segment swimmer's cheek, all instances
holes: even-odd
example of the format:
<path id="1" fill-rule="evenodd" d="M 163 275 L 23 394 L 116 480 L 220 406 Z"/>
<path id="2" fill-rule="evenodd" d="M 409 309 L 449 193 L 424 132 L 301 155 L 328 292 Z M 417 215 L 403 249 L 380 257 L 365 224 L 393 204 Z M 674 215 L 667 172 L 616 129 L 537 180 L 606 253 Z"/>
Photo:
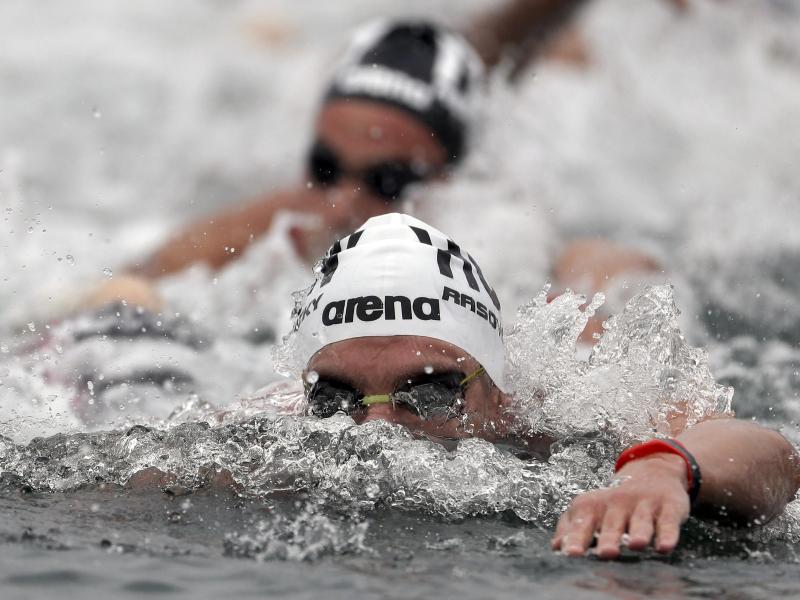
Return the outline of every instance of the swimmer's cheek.
<path id="1" fill-rule="evenodd" d="M 126 487 L 133 490 L 141 491 L 160 490 L 165 488 L 174 484 L 177 478 L 174 474 L 165 472 L 155 467 L 148 467 L 134 473 L 126 483 Z"/>
<path id="2" fill-rule="evenodd" d="M 155 467 L 148 467 L 134 473 L 125 484 L 126 488 L 133 490 L 147 492 L 162 492 L 170 496 L 182 496 L 193 492 L 200 488 L 237 493 L 241 492 L 241 486 L 237 483 L 229 470 L 216 468 L 206 467 L 199 469 L 197 476 L 191 487 L 187 487 L 179 483 L 178 478 L 175 474 L 163 471 Z"/>

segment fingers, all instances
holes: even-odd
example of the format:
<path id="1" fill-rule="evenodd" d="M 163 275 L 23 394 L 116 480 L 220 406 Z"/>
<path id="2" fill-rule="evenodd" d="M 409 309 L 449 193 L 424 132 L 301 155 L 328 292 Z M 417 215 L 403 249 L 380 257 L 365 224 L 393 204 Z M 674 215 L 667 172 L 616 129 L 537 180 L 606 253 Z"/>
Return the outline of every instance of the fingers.
<path id="1" fill-rule="evenodd" d="M 645 550 L 650 544 L 653 538 L 655 527 L 654 523 L 656 510 L 654 506 L 650 503 L 642 502 L 637 505 L 630 519 L 628 530 L 629 534 L 628 546 L 631 550 L 640 551 Z"/>
<path id="2" fill-rule="evenodd" d="M 596 550 L 599 558 L 604 559 L 613 559 L 618 557 L 620 553 L 620 545 L 622 536 L 625 532 L 630 514 L 628 507 L 613 507 L 606 512 L 602 522 Z"/>
<path id="3" fill-rule="evenodd" d="M 679 538 L 681 525 L 688 518 L 688 511 L 685 507 L 670 503 L 666 503 L 662 508 L 656 522 L 656 541 L 655 548 L 657 552 L 665 554 L 671 552 L 677 545 Z"/>
<path id="4" fill-rule="evenodd" d="M 143 278 L 127 275 L 120 275 L 111 280 L 107 280 L 98 285 L 81 299 L 82 308 L 99 308 L 114 302 L 124 301 L 133 306 L 138 306 L 154 312 L 161 310 L 164 303 L 158 291 L 153 284 Z"/>
<path id="5" fill-rule="evenodd" d="M 551 542 L 551 548 L 555 551 L 561 550 L 562 540 L 568 529 L 569 516 L 565 513 L 559 520 L 553 538 Z"/>
<path id="6" fill-rule="evenodd" d="M 673 8 L 680 12 L 686 12 L 689 8 L 689 0 L 668 0 L 668 4 L 672 4 Z"/>
<path id="7" fill-rule="evenodd" d="M 585 554 L 596 532 L 598 536 L 596 555 L 602 559 L 617 559 L 621 552 L 622 538 L 627 530 L 629 537 L 626 547 L 635 551 L 642 551 L 650 547 L 655 533 L 656 540 L 653 546 L 658 553 L 668 553 L 675 549 L 679 540 L 681 524 L 688 518 L 688 510 L 682 503 L 667 501 L 662 504 L 650 501 L 642 501 L 635 503 L 622 503 L 608 506 L 603 500 L 594 499 L 572 507 L 560 519 L 552 541 L 552 548 L 573 557 Z"/>
<path id="8" fill-rule="evenodd" d="M 595 531 L 602 518 L 603 507 L 598 503 L 585 503 L 578 506 L 573 506 L 560 520 L 553 543 L 554 549 L 559 549 L 570 556 L 582 556 L 588 548 L 594 536 Z"/>

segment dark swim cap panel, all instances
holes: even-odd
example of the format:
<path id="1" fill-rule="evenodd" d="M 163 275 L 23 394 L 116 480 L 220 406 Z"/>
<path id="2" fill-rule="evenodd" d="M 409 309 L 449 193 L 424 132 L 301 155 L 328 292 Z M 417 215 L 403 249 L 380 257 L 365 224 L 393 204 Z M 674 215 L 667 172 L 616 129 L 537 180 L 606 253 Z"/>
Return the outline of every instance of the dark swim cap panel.
<path id="1" fill-rule="evenodd" d="M 393 29 L 381 40 L 380 44 L 369 49 L 362 57 L 360 64 L 365 65 L 379 64 L 394 70 L 403 72 L 418 80 L 429 82 L 433 80 L 433 68 L 436 58 L 437 47 L 435 30 L 429 25 L 420 24 L 399 26 Z"/>
<path id="2" fill-rule="evenodd" d="M 325 100 L 356 98 L 367 99 L 385 103 L 404 110 L 430 128 L 447 151 L 448 162 L 454 163 L 462 157 L 465 150 L 468 136 L 475 120 L 476 105 L 482 91 L 483 79 L 483 66 L 474 51 L 464 39 L 457 34 L 427 22 L 396 22 L 380 21 L 367 25 L 356 32 L 351 46 L 326 95 Z"/>

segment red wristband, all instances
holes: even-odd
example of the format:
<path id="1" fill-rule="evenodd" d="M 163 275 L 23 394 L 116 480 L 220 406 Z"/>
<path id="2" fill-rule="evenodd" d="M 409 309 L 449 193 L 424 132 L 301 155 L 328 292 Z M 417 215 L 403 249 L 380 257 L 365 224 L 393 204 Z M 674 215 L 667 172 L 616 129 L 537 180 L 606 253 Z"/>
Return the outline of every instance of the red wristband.
<path id="1" fill-rule="evenodd" d="M 687 481 L 688 485 L 687 489 L 692 505 L 696 499 L 700 491 L 701 478 L 699 466 L 691 453 L 679 441 L 672 439 L 653 439 L 631 447 L 622 452 L 615 463 L 615 472 L 619 471 L 628 463 L 634 460 L 659 453 L 668 453 L 680 456 L 686 464 Z"/>

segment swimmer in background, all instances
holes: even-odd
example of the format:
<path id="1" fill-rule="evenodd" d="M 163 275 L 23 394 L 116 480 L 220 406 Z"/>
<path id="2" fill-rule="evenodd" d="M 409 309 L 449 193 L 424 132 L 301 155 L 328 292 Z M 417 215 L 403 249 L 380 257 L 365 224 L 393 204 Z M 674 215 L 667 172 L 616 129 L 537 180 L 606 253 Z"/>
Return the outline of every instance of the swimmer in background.
<path id="1" fill-rule="evenodd" d="M 585 0 L 514 0 L 470 23 L 465 36 L 425 21 L 376 21 L 357 30 L 324 95 L 315 123 L 314 139 L 307 156 L 306 179 L 294 187 L 203 218 L 178 232 L 146 259 L 130 267 L 127 274 L 102 283 L 82 299 L 81 307 L 97 307 L 120 300 L 158 312 L 164 306 L 153 281 L 199 263 L 218 269 L 243 255 L 248 246 L 268 232 L 279 214 L 298 216 L 287 235 L 298 256 L 308 262 L 320 254 L 337 238 L 371 217 L 395 210 L 409 185 L 448 177 L 468 151 L 485 82 L 483 74 L 512 52 L 519 63 L 550 51 L 549 45 Z M 580 242 L 582 260 L 575 262 L 575 245 L 568 245 L 553 267 L 555 290 L 589 281 L 598 284 L 587 292 L 601 291 L 610 277 L 633 270 L 660 271 L 659 266 L 637 252 L 600 239 Z M 601 329 L 599 319 L 587 329 L 586 340 Z"/>
<path id="2" fill-rule="evenodd" d="M 357 30 L 326 91 L 316 118 L 315 137 L 307 158 L 306 182 L 200 220 L 180 232 L 147 259 L 77 298 L 77 316 L 66 323 L 62 346 L 69 349 L 47 377 L 77 392 L 71 405 L 84 423 L 100 423 L 110 402 L 99 401 L 140 385 L 155 401 L 165 385 L 178 391 L 199 383 L 205 370 L 196 354 L 210 344 L 187 345 L 171 330 L 184 328 L 165 307 L 155 280 L 200 262 L 216 270 L 243 255 L 251 242 L 268 233 L 279 215 L 290 215 L 289 242 L 299 257 L 310 262 L 334 241 L 372 216 L 395 210 L 409 184 L 447 177 L 468 152 L 484 81 L 484 70 L 499 62 L 504 48 L 531 45 L 524 52 L 528 56 L 547 52 L 546 44 L 583 2 L 572 0 L 516 0 L 472 23 L 468 37 L 424 21 L 377 21 Z M 586 240 L 568 245 L 552 267 L 554 290 L 572 289 L 588 293 L 605 290 L 608 285 L 635 280 L 637 273 L 658 273 L 661 267 L 644 255 L 605 240 Z M 603 316 L 598 314 L 590 320 L 582 339 L 590 344 L 602 329 Z M 188 357 L 168 370 L 154 357 L 168 356 L 184 350 Z M 108 339 L 119 342 L 101 349 Z M 179 342 L 172 349 L 165 342 Z"/>
<path id="3" fill-rule="evenodd" d="M 454 440 L 475 436 L 494 442 L 511 440 L 537 453 L 546 453 L 553 440 L 529 432 L 519 439 L 511 410 L 511 392 L 505 380 L 505 353 L 502 335 L 502 318 L 497 298 L 474 257 L 437 230 L 408 215 L 390 214 L 369 219 L 360 229 L 336 243 L 326 254 L 320 276 L 295 310 L 292 346 L 304 373 L 308 413 L 325 419 L 340 411 L 350 415 L 358 424 L 378 419 L 396 423 L 433 440 Z M 763 523 L 777 516 L 800 488 L 800 458 L 790 443 L 778 433 L 753 423 L 719 415 L 688 427 L 685 414 L 674 412 L 667 416 L 671 437 L 647 440 L 623 452 L 616 463 L 616 475 L 608 487 L 580 494 L 561 517 L 552 542 L 553 548 L 572 556 L 583 556 L 597 535 L 596 552 L 601 559 L 618 558 L 625 534 L 628 548 L 641 551 L 651 546 L 660 553 L 672 552 L 679 540 L 680 528 L 690 515 L 740 523 Z"/>

